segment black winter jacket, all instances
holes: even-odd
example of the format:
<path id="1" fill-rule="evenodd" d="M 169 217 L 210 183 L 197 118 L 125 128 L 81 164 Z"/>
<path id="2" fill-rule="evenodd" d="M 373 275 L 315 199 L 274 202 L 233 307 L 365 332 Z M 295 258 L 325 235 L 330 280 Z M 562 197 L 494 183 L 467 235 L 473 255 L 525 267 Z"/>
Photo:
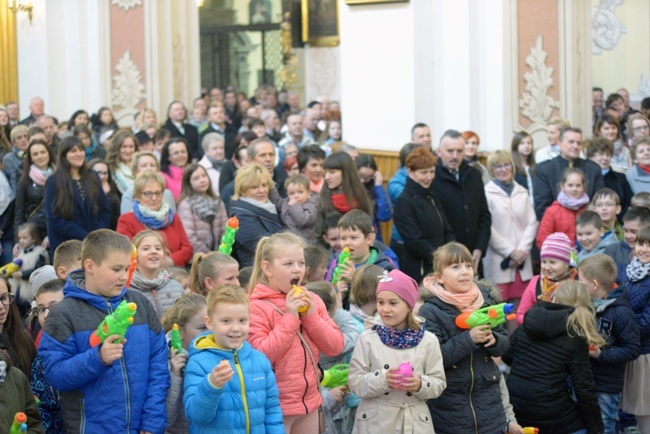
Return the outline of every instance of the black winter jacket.
<path id="1" fill-rule="evenodd" d="M 622 224 L 624 220 L 622 220 L 630 205 L 631 199 L 634 194 L 624 173 L 620 173 L 610 169 L 608 173 L 603 176 L 604 186 L 613 190 L 617 193 L 620 199 L 621 210 L 616 219 Z"/>
<path id="2" fill-rule="evenodd" d="M 459 168 L 459 181 L 443 166 L 440 159 L 436 167 L 436 176 L 432 184 L 434 189 L 439 196 L 446 216 L 455 234 L 456 241 L 466 246 L 471 252 L 475 249 L 480 249 L 484 255 L 486 253 L 491 233 L 492 220 L 484 190 L 484 186 L 480 172 L 463 161 Z"/>
<path id="3" fill-rule="evenodd" d="M 639 327 L 635 319 L 635 315 L 629 306 L 627 299 L 621 288 L 617 288 L 609 294 L 608 298 L 599 303 L 596 309 L 596 315 L 598 323 L 598 331 L 606 340 L 606 346 L 602 349 L 598 359 L 590 358 L 596 389 L 600 393 L 615 394 L 622 393 L 626 363 L 637 358 L 640 353 L 640 340 Z"/>
<path id="4" fill-rule="evenodd" d="M 22 182 L 18 182 L 15 203 L 14 228 L 18 228 L 22 224 L 28 222 L 34 223 L 37 227 L 42 238 L 46 236 L 47 230 L 44 202 L 44 186 L 40 186 L 30 179 L 26 184 Z M 15 236 L 17 238 L 17 232 Z"/>
<path id="5" fill-rule="evenodd" d="M 469 331 L 458 328 L 455 324 L 455 319 L 461 312 L 455 307 L 443 302 L 438 298 L 432 295 L 419 310 L 419 315 L 425 318 L 425 329 L 435 334 L 440 343 L 447 382 L 447 387 L 440 397 L 427 401 L 437 434 L 493 434 L 501 432 L 506 428 L 507 422 L 501 398 L 499 383 L 501 373 L 491 357 L 499 357 L 508 350 L 509 342 L 506 334 L 501 326 L 494 329 L 493 334 L 497 342 L 489 347 L 473 344 Z M 480 288 L 485 300 L 485 305 L 495 304 L 486 289 Z"/>
<path id="6" fill-rule="evenodd" d="M 597 400 L 593 376 L 590 367 L 587 342 L 579 337 L 572 338 L 568 335 L 566 326 L 569 315 L 574 311 L 573 307 L 541 301 L 527 312 L 523 323 L 511 337 L 511 346 L 502 359 L 512 367 L 507 381 L 510 397 L 518 422 L 522 426 L 533 426 L 539 428 L 541 433 L 568 434 L 586 428 L 589 434 L 598 434 L 604 432 L 603 423 Z M 570 378 L 578 402 L 573 401 L 566 382 Z"/>
<path id="7" fill-rule="evenodd" d="M 426 189 L 408 177 L 404 189 L 395 202 L 393 221 L 404 242 L 405 250 L 399 269 L 419 283 L 433 269 L 433 253 L 439 247 L 455 239 L 455 235 L 446 217 L 439 198 L 432 187 Z"/>
<path id="8" fill-rule="evenodd" d="M 235 242 L 233 249 L 237 257 L 241 267 L 252 266 L 258 241 L 265 236 L 269 236 L 284 230 L 279 214 L 274 214 L 262 208 L 245 201 L 240 200 L 236 200 L 231 203 L 231 216 L 238 217 L 240 225 L 235 237 Z"/>

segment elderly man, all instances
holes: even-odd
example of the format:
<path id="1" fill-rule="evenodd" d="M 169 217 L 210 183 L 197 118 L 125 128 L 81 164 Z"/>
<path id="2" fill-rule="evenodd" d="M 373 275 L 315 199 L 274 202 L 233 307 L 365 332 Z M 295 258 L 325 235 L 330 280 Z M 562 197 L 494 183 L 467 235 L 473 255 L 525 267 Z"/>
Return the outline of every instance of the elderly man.
<path id="1" fill-rule="evenodd" d="M 19 117 L 19 108 L 17 103 L 12 101 L 8 101 L 10 102 L 7 102 L 6 107 L 9 119 L 9 125 L 12 127 L 17 126 L 20 120 Z"/>
<path id="2" fill-rule="evenodd" d="M 439 158 L 436 169 L 436 174 L 433 184 L 440 197 L 444 212 L 455 234 L 456 241 L 467 247 L 472 254 L 474 269 L 478 270 L 481 258 L 487 249 L 491 233 L 491 214 L 488 207 L 480 172 L 468 164 L 464 159 L 464 153 L 465 141 L 458 130 L 447 130 L 441 138 L 437 152 Z"/>
<path id="3" fill-rule="evenodd" d="M 303 117 L 299 114 L 291 114 L 287 120 L 287 132 L 284 138 L 278 143 L 279 149 L 279 163 L 280 165 L 284 164 L 285 156 L 285 150 L 286 146 L 292 143 L 296 145 L 299 149 L 308 144 L 315 144 L 315 142 L 310 138 L 304 135 L 303 126 Z"/>
<path id="4" fill-rule="evenodd" d="M 182 102 L 178 101 L 173 101 L 169 106 L 167 114 L 168 118 L 162 128 L 170 131 L 172 137 L 181 137 L 186 139 L 190 148 L 191 160 L 196 161 L 200 160 L 203 156 L 203 150 L 199 145 L 199 136 L 197 128 L 190 124 L 185 122 L 187 117 L 187 112 Z"/>
<path id="5" fill-rule="evenodd" d="M 260 118 L 264 122 L 265 132 L 266 137 L 276 143 L 282 140 L 282 136 L 280 132 L 280 120 L 277 113 L 274 109 L 267 108 L 262 111 Z"/>
<path id="6" fill-rule="evenodd" d="M 568 167 L 575 167 L 580 169 L 584 172 L 587 182 L 586 192 L 590 198 L 600 189 L 604 187 L 600 167 L 594 162 L 580 158 L 580 154 L 582 147 L 582 132 L 579 128 L 569 127 L 561 131 L 560 140 L 558 144 L 560 155 L 550 160 L 544 161 L 536 166 L 533 178 L 534 206 L 537 218 L 541 220 L 545 211 L 556 199 L 559 193 L 559 185 L 562 179 L 562 173 Z"/>
<path id="7" fill-rule="evenodd" d="M 39 97 L 33 97 L 30 102 L 29 108 L 30 110 L 30 115 L 20 121 L 20 123 L 29 127 L 36 122 L 37 119 L 44 114 L 44 100 Z M 52 116 L 52 119 L 57 126 L 58 124 L 58 120 Z"/>
<path id="8" fill-rule="evenodd" d="M 52 117 L 46 115 L 42 115 L 37 118 L 36 123 L 37 126 L 43 129 L 45 136 L 46 140 L 52 149 L 55 156 L 56 154 L 58 145 L 61 140 L 57 133 L 58 129 Z"/>

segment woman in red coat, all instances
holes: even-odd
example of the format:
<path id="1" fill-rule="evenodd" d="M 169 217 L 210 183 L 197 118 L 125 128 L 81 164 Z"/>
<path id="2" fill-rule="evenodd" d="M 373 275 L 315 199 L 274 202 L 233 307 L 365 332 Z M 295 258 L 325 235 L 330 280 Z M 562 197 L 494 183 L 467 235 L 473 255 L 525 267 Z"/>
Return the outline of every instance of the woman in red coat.
<path id="1" fill-rule="evenodd" d="M 170 261 L 169 266 L 185 266 L 192 259 L 193 249 L 188 239 L 181 221 L 163 200 L 162 196 L 165 189 L 165 180 L 158 172 L 146 171 L 137 176 L 134 184 L 133 195 L 135 199 L 132 212 L 125 213 L 119 217 L 116 231 L 132 239 L 139 232 L 146 229 L 151 229 L 161 233 L 171 254 L 165 258 Z"/>

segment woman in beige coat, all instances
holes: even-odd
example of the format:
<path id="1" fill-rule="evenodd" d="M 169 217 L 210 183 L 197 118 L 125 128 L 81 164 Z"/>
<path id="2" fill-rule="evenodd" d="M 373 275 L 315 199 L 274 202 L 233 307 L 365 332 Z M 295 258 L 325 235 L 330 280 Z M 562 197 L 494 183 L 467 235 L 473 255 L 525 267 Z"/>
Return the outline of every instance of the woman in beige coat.
<path id="1" fill-rule="evenodd" d="M 394 270 L 382 276 L 377 289 L 377 317 L 366 321 L 366 329 L 358 339 L 349 367 L 348 388 L 361 399 L 355 418 L 353 433 L 401 433 L 405 434 L 434 433 L 432 420 L 426 401 L 440 396 L 446 386 L 442 355 L 437 337 L 433 334 L 424 330 L 422 318 L 413 316 L 412 310 L 418 297 L 419 290 L 416 281 L 398 270 Z M 412 375 L 400 376 L 396 369 L 407 362 L 412 366 Z"/>
<path id="2" fill-rule="evenodd" d="M 492 179 L 485 187 L 485 192 L 489 209 L 492 215 L 491 235 L 488 248 L 483 263 L 483 269 L 487 278 L 498 285 L 504 299 L 513 302 L 518 302 L 533 274 L 530 252 L 537 231 L 538 223 L 526 189 L 514 181 L 515 167 L 511 156 L 506 151 L 496 151 L 488 159 L 488 170 Z"/>

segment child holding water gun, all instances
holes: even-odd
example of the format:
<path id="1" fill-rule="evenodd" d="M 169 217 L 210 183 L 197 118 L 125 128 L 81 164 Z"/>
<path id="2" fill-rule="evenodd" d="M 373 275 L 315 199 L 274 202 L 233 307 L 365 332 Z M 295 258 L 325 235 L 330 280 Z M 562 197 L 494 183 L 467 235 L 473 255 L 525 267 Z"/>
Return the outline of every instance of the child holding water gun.
<path id="1" fill-rule="evenodd" d="M 253 272 L 250 283 L 251 319 L 249 341 L 253 347 L 263 352 L 269 359 L 276 375 L 285 427 L 288 434 L 318 434 L 320 425 L 319 410 L 322 401 L 319 389 L 320 371 L 317 366 L 321 352 L 329 356 L 336 356 L 343 350 L 344 338 L 329 315 L 322 300 L 302 288 L 296 287 L 303 279 L 305 272 L 304 245 L 302 239 L 290 233 L 285 232 L 262 238 L 257 245 Z"/>
<path id="2" fill-rule="evenodd" d="M 183 388 L 184 370 L 187 362 L 189 345 L 197 335 L 206 331 L 205 320 L 207 313 L 206 300 L 203 295 L 189 293 L 181 296 L 166 312 L 162 319 L 162 323 L 170 348 L 170 386 L 168 390 L 166 403 L 168 424 L 165 434 L 185 434 L 189 432 L 189 423 L 185 415 L 183 400 Z M 181 351 L 176 347 L 180 341 Z M 173 330 L 176 325 L 177 330 Z"/>
<path id="3" fill-rule="evenodd" d="M 131 261 L 132 245 L 128 238 L 110 230 L 102 229 L 89 233 L 83 241 L 81 256 L 82 268 L 69 274 L 64 291 L 64 299 L 49 313 L 44 329 L 39 352 L 44 362 L 46 379 L 61 395 L 61 408 L 65 432 L 73 433 L 81 431 L 86 433 L 119 432 L 162 433 L 167 425 L 165 401 L 169 384 L 168 355 L 165 338 L 158 316 L 144 295 L 136 291 L 127 291 L 125 285 Z M 109 335 L 98 346 L 93 345 L 102 339 L 96 329 L 118 308 L 122 301 L 127 302 L 123 306 L 136 305 L 133 321 L 122 336 L 118 331 Z"/>
<path id="4" fill-rule="evenodd" d="M 224 285 L 210 291 L 207 301 L 206 325 L 210 331 L 200 334 L 189 346 L 190 355 L 185 373 L 184 392 L 185 411 L 193 433 L 220 433 L 285 434 L 275 378 L 268 359 L 247 342 L 250 320 L 248 296 L 242 287 L 231 285 Z"/>
<path id="5" fill-rule="evenodd" d="M 4 344 L 0 343 L 0 432 L 5 433 L 10 433 L 14 422 L 17 418 L 18 427 L 23 423 L 27 424 L 27 434 L 44 434 L 44 429 L 41 423 L 37 405 L 33 395 L 26 376 L 18 369 L 12 365 L 10 356 L 5 350 Z M 22 414 L 17 416 L 18 412 Z"/>
<path id="6" fill-rule="evenodd" d="M 468 330 L 457 326 L 456 319 L 461 313 L 472 312 L 495 303 L 487 289 L 475 284 L 471 252 L 461 244 L 453 242 L 441 247 L 434 253 L 434 272 L 423 280 L 423 286 L 432 294 L 419 309 L 419 314 L 426 319 L 426 328 L 437 336 L 440 342 L 447 383 L 447 388 L 440 397 L 428 401 L 436 432 L 440 434 L 477 433 L 499 433 L 505 431 L 508 425 L 502 402 L 499 381 L 501 373 L 492 358 L 501 356 L 508 348 L 509 342 L 503 326 L 493 328 L 489 325 L 476 326 Z M 414 304 L 417 297 L 417 291 L 414 296 Z"/>
<path id="7" fill-rule="evenodd" d="M 374 325 L 361 334 L 350 363 L 348 383 L 351 391 L 362 399 L 355 416 L 354 433 L 378 433 L 397 432 L 410 434 L 433 432 L 434 426 L 426 401 L 440 396 L 446 386 L 441 349 L 437 337 L 424 329 L 422 318 L 414 316 L 412 312 L 418 297 L 419 289 L 414 279 L 396 269 L 382 276 L 376 291 L 378 316 L 374 320 Z"/>
<path id="8" fill-rule="evenodd" d="M 180 283 L 173 279 L 163 267 L 167 253 L 163 237 L 159 232 L 151 230 L 144 230 L 136 235 L 133 239 L 133 243 L 137 250 L 137 265 L 130 283 L 130 289 L 136 290 L 144 294 L 151 303 L 159 317 L 162 317 L 165 313 L 184 292 Z"/>
<path id="9" fill-rule="evenodd" d="M 197 253 L 193 259 L 190 274 L 190 292 L 207 296 L 211 290 L 218 286 L 227 284 L 239 286 L 239 265 L 237 261 L 229 255 L 219 252 Z"/>
<path id="10" fill-rule="evenodd" d="M 551 302 L 541 301 L 527 312 L 523 325 L 511 336 L 511 347 L 503 357 L 504 361 L 512 366 L 507 382 L 511 401 L 520 424 L 539 428 L 541 433 L 567 434 L 598 434 L 604 431 L 589 359 L 589 346 L 603 347 L 604 341 L 597 331 L 593 303 L 584 285 L 575 281 L 565 281 L 560 284 L 551 297 Z M 566 385 L 570 379 L 575 400 Z"/>

